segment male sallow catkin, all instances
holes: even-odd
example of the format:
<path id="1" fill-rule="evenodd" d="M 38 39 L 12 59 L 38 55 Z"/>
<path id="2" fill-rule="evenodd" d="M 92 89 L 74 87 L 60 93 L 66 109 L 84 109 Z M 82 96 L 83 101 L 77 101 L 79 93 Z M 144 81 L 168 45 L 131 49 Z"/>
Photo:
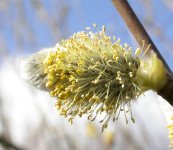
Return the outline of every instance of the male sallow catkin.
<path id="1" fill-rule="evenodd" d="M 86 114 L 88 115 L 88 119 L 93 121 L 96 117 L 102 113 L 106 114 L 100 122 L 103 122 L 102 131 L 106 128 L 110 119 L 117 120 L 121 111 L 123 112 L 127 123 L 127 113 L 129 113 L 133 122 L 135 121 L 132 114 L 131 105 L 131 101 L 136 98 L 145 91 L 149 89 L 158 90 L 164 86 L 166 82 L 166 71 L 162 63 L 154 53 L 149 57 L 146 57 L 144 53 L 141 53 L 141 49 L 137 48 L 135 52 L 127 44 L 121 45 L 119 39 L 117 40 L 106 35 L 104 26 L 101 31 L 93 32 L 88 28 L 89 31 L 84 31 L 76 33 L 68 39 L 62 41 L 57 46 L 56 50 L 48 53 L 43 62 L 39 62 L 43 69 L 39 76 L 44 77 L 43 82 L 45 86 L 42 86 L 42 89 L 47 89 L 50 93 L 50 95 L 57 98 L 56 107 L 60 114 L 68 118 L 71 123 L 74 117 Z M 32 82 L 31 84 L 36 85 Z"/>

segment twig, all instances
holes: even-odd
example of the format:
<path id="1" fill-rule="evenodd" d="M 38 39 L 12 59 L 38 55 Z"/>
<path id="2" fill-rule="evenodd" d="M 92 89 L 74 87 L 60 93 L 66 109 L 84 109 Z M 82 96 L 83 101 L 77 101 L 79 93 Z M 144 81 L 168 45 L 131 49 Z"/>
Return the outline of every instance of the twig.
<path id="1" fill-rule="evenodd" d="M 157 48 L 154 44 L 150 37 L 140 22 L 133 10 L 130 6 L 127 0 L 112 0 L 112 1 L 114 5 L 115 6 L 122 17 L 130 30 L 131 31 L 133 35 L 136 39 L 140 46 L 142 46 L 142 42 L 143 40 L 145 41 L 145 45 L 148 46 L 150 43 L 150 50 L 154 51 L 157 55 L 160 60 L 162 60 L 163 63 L 166 69 L 167 69 L 168 81 L 166 85 L 162 90 L 158 91 L 158 94 L 168 101 L 173 107 L 173 77 L 172 72 L 171 70 L 162 56 Z"/>
<path id="2" fill-rule="evenodd" d="M 0 136 L 0 144 L 6 148 L 17 150 L 25 150 L 22 148 L 20 148 L 11 142 L 6 139 L 2 136 Z"/>

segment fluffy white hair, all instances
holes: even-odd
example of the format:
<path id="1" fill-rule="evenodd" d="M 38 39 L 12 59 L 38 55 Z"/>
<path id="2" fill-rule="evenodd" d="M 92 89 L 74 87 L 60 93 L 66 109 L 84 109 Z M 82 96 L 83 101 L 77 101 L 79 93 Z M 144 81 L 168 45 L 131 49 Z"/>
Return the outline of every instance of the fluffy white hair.
<path id="1" fill-rule="evenodd" d="M 29 83 L 35 87 L 36 87 L 42 90 L 48 90 L 45 85 L 46 83 L 46 74 L 44 72 L 43 64 L 44 60 L 48 54 L 50 52 L 55 50 L 55 48 L 47 48 L 35 53 L 28 57 L 23 60 L 22 61 L 20 67 L 20 71 L 21 77 L 27 81 Z"/>

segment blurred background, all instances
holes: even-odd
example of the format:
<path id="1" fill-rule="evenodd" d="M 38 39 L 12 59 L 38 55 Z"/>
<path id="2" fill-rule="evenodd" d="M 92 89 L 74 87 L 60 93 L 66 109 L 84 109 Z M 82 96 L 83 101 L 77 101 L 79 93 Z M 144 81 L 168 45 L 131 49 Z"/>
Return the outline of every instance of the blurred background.
<path id="1" fill-rule="evenodd" d="M 169 143 L 166 117 L 159 102 L 164 100 L 151 90 L 147 92 L 132 104 L 132 110 L 137 123 L 133 124 L 131 120 L 127 126 L 123 114 L 118 121 L 111 123 L 105 131 L 101 134 L 101 127 L 98 122 L 89 122 L 84 116 L 82 119 L 76 118 L 73 125 L 70 125 L 67 120 L 60 116 L 54 108 L 55 99 L 51 98 L 48 93 L 35 89 L 22 80 L 20 76 L 20 63 L 22 59 L 33 53 L 45 48 L 53 46 L 62 39 L 68 38 L 74 33 L 85 29 L 85 27 L 92 27 L 93 22 L 97 24 L 100 29 L 103 24 L 107 29 L 107 34 L 121 38 L 122 43 L 126 42 L 134 48 L 138 46 L 136 42 L 111 2 L 111 0 L 32 0 L 1 0 L 0 3 L 0 150 L 12 149 L 21 150 L 89 150 L 165 150 L 169 149 Z M 170 67 L 173 69 L 173 0 L 129 0 L 129 2 L 139 18 Z"/>

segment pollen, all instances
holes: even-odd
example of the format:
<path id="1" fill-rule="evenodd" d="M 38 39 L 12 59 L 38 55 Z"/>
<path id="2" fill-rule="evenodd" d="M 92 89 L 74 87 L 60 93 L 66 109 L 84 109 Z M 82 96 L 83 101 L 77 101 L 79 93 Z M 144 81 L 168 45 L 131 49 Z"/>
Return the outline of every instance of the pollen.
<path id="1" fill-rule="evenodd" d="M 51 52 L 44 61 L 45 68 L 44 71 L 46 74 L 47 80 L 46 87 L 49 87 L 50 95 L 57 98 L 56 107 L 60 114 L 67 118 L 71 124 L 76 116 L 82 117 L 83 115 L 87 115 L 89 120 L 93 121 L 101 114 L 106 115 L 100 121 L 102 124 L 102 131 L 106 128 L 111 117 L 114 121 L 119 118 L 119 114 L 123 111 L 127 124 L 127 113 L 131 114 L 131 119 L 134 123 L 134 119 L 132 115 L 131 102 L 141 94 L 142 92 L 136 73 L 140 65 L 139 56 L 140 52 L 138 48 L 134 53 L 131 53 L 132 49 L 126 44 L 120 44 L 120 39 L 112 38 L 106 34 L 106 29 L 104 25 L 100 31 L 98 30 L 96 25 L 94 23 L 93 25 L 97 32 L 93 32 L 90 28 L 86 27 L 88 31 L 83 31 L 76 33 L 68 39 L 61 41 L 55 52 Z"/>
<path id="2" fill-rule="evenodd" d="M 167 127 L 169 131 L 168 139 L 169 137 L 170 140 L 170 144 L 169 146 L 172 150 L 173 148 L 173 125 L 172 120 L 173 122 L 173 116 L 171 116 L 171 122 Z"/>

